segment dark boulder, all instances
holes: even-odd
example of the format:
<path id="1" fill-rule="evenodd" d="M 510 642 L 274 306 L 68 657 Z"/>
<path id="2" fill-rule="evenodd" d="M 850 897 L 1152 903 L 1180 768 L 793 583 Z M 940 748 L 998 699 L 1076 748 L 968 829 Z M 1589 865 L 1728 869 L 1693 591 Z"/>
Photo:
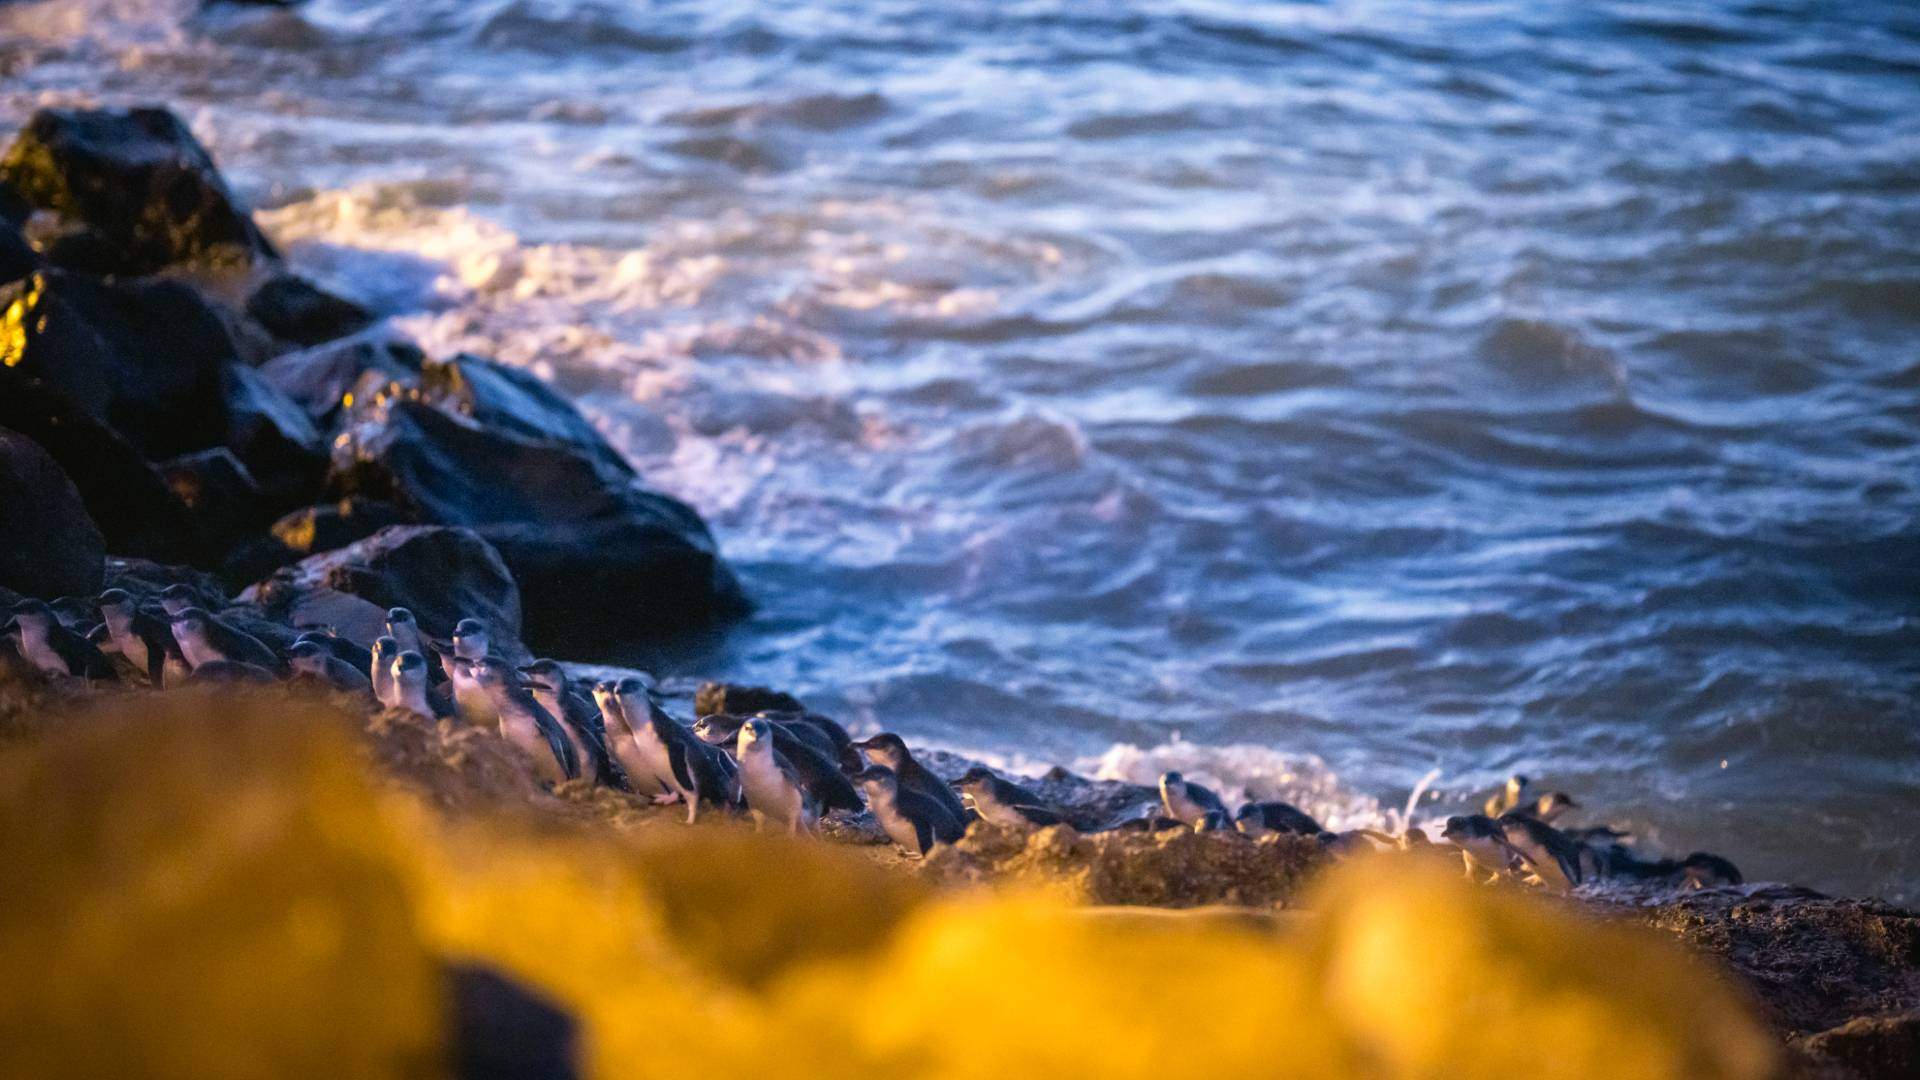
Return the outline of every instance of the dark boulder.
<path id="1" fill-rule="evenodd" d="M 382 389 L 412 380 L 420 371 L 425 358 L 416 347 L 401 341 L 360 341 L 338 342 L 275 357 L 257 369 L 260 375 L 299 405 L 320 430 L 330 432 L 340 424 L 348 395 L 363 385 Z"/>
<path id="2" fill-rule="evenodd" d="M 225 429 L 221 372 L 237 355 L 222 317 L 189 285 L 168 281 L 116 283 L 98 281 L 51 269 L 0 288 L 0 310 L 17 304 L 24 324 L 16 343 L 18 355 L 11 365 L 21 374 L 39 377 L 101 423 L 121 432 L 147 459 L 157 460 L 217 445 Z"/>
<path id="3" fill-rule="evenodd" d="M 100 589 L 106 548 L 100 531 L 90 518 L 75 486 L 58 464 L 42 447 L 18 432 L 0 429 L 0 584 L 20 594 L 49 599 L 68 594 L 92 594 Z"/>
<path id="4" fill-rule="evenodd" d="M 750 716 L 765 711 L 788 713 L 804 713 L 808 710 L 797 698 L 788 693 L 761 686 L 708 681 L 699 685 L 695 697 L 695 710 L 697 717 L 719 714 Z"/>
<path id="5" fill-rule="evenodd" d="M 404 524 L 406 520 L 397 507 L 382 501 L 354 497 L 295 510 L 276 521 L 271 528 L 272 537 L 297 558 L 334 550 L 366 538 L 389 526 Z"/>
<path id="6" fill-rule="evenodd" d="M 362 306 L 329 292 L 302 276 L 287 272 L 272 275 L 256 288 L 246 301 L 246 313 L 276 336 L 302 346 L 312 346 L 356 333 L 373 324 L 374 316 Z"/>
<path id="7" fill-rule="evenodd" d="M 18 230 L 4 220 L 0 220 L 0 285 L 10 284 L 26 277 L 41 268 L 41 259 Z"/>
<path id="8" fill-rule="evenodd" d="M 411 609 L 424 630 L 444 639 L 462 617 L 485 619 L 493 631 L 501 655 L 519 659 L 522 618 L 520 591 L 497 550 L 467 529 L 432 526 L 394 526 L 341 549 L 312 556 L 249 588 L 241 597 L 276 613 L 291 609 L 307 594 L 324 590 L 356 596 L 382 610 L 398 605 Z"/>
<path id="9" fill-rule="evenodd" d="M 145 559 L 114 556 L 105 560 L 103 588 L 117 588 L 132 594 L 140 603 L 157 603 L 165 590 L 178 584 L 191 590 L 193 604 L 209 611 L 219 611 L 231 605 L 228 594 L 210 574 L 187 566 L 157 562 Z"/>
<path id="10" fill-rule="evenodd" d="M 328 459 L 321 434 L 301 406 L 255 370 L 232 363 L 221 372 L 225 411 L 224 445 L 249 467 L 274 501 L 272 517 L 318 496 L 327 469 Z"/>
<path id="11" fill-rule="evenodd" d="M 528 639 L 542 652 L 593 658 L 614 658 L 632 644 L 662 639 L 745 612 L 746 600 L 702 520 L 684 503 L 641 487 L 630 472 L 614 469 L 570 446 L 481 429 L 420 402 L 404 399 L 390 402 L 376 419 L 362 420 L 337 442 L 331 484 L 337 496 L 357 494 L 392 501 L 414 520 L 470 527 L 496 547 L 524 590 Z"/>
<path id="12" fill-rule="evenodd" d="M 26 435 L 50 453 L 74 482 L 90 516 L 103 533 L 109 549 L 117 553 L 178 562 L 205 556 L 197 526 L 185 506 L 172 494 L 160 473 L 115 431 L 98 422 L 54 388 L 16 368 L 0 365 L 0 424 Z"/>
<path id="13" fill-rule="evenodd" d="M 627 461 L 573 405 L 532 372 L 464 354 L 445 361 L 426 361 L 419 374 L 420 399 L 442 410 L 472 420 L 481 428 L 571 447 L 614 474 L 631 477 L 635 475 Z"/>
<path id="14" fill-rule="evenodd" d="M 139 108 L 128 110 L 48 109 L 35 114 L 0 160 L 0 179 L 28 205 L 95 233 L 116 254 L 115 270 L 134 276 L 182 263 L 215 268 L 243 267 L 276 256 L 273 248 L 221 177 L 209 154 L 177 117 L 163 108 Z"/>

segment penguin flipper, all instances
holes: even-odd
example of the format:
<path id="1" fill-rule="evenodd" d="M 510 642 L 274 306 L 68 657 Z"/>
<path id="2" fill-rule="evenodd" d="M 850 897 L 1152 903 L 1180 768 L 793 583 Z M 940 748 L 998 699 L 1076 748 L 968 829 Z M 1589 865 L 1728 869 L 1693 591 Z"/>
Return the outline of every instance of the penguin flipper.
<path id="1" fill-rule="evenodd" d="M 558 722 L 541 706 L 532 702 L 535 722 L 568 780 L 578 779 L 581 773 L 580 763 L 571 743 L 560 728 Z"/>

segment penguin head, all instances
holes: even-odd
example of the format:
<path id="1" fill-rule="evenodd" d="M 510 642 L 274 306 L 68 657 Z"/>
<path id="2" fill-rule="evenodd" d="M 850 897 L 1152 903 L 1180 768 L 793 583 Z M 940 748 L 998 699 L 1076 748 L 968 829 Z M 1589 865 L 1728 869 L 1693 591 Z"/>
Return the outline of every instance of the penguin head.
<path id="1" fill-rule="evenodd" d="M 502 690 L 518 685 L 518 680 L 513 677 L 514 672 L 510 665 L 496 658 L 490 657 L 483 657 L 476 660 L 464 660 L 470 667 L 474 679 L 480 686 L 489 690 Z"/>
<path id="2" fill-rule="evenodd" d="M 317 641 L 302 639 L 295 642 L 286 650 L 286 658 L 296 670 L 312 672 L 324 666 L 324 659 L 330 655 L 327 649 Z"/>
<path id="3" fill-rule="evenodd" d="M 103 614 L 112 614 L 118 616 L 130 616 L 136 608 L 136 602 L 133 596 L 125 590 L 116 588 L 104 591 L 96 598 L 98 606 Z"/>
<path id="4" fill-rule="evenodd" d="M 12 605 L 11 613 L 15 622 L 25 629 L 45 629 L 55 621 L 55 615 L 52 608 L 43 601 L 32 598 L 25 598 Z"/>
<path id="5" fill-rule="evenodd" d="M 1735 866 L 1727 859 L 1704 852 L 1693 852 L 1679 863 L 1687 889 L 1699 889 L 1725 885 L 1743 885 L 1743 877 Z"/>
<path id="6" fill-rule="evenodd" d="M 557 693 L 567 686 L 567 677 L 564 670 L 558 662 L 550 659 L 537 659 L 531 663 L 518 669 L 534 688 Z"/>
<path id="7" fill-rule="evenodd" d="M 373 642 L 371 653 L 375 660 L 390 664 L 400 651 L 398 642 L 394 637 L 382 635 Z"/>
<path id="8" fill-rule="evenodd" d="M 474 659 L 484 658 L 490 652 L 490 644 L 488 628 L 482 620 L 471 618 L 463 618 L 456 626 L 451 636 L 454 649 L 459 655 Z"/>
<path id="9" fill-rule="evenodd" d="M 863 741 L 853 744 L 865 753 L 868 759 L 892 771 L 896 771 L 911 757 L 904 741 L 896 734 L 888 732 L 881 732 Z"/>
<path id="10" fill-rule="evenodd" d="M 1448 818 L 1442 836 L 1455 844 L 1498 839 L 1503 838 L 1503 831 L 1500 825 L 1484 815 L 1456 815 Z"/>
<path id="11" fill-rule="evenodd" d="M 203 635 L 209 627 L 209 614 L 202 608 L 189 606 L 174 613 L 171 618 L 171 625 L 178 631 L 182 630 L 192 635 Z"/>
<path id="12" fill-rule="evenodd" d="M 1235 828 L 1244 835 L 1257 839 L 1273 831 L 1267 825 L 1258 805 L 1254 803 L 1247 803 L 1241 807 L 1233 822 Z"/>
<path id="13" fill-rule="evenodd" d="M 740 753 L 744 754 L 757 749 L 771 747 L 774 730 L 770 722 L 760 718 L 748 719 L 740 728 L 737 737 L 737 748 Z"/>
<path id="14" fill-rule="evenodd" d="M 1565 792 L 1555 791 L 1539 797 L 1532 806 L 1532 812 L 1542 820 L 1550 823 L 1558 816 L 1568 810 L 1577 808 L 1578 804 Z"/>
<path id="15" fill-rule="evenodd" d="M 399 652 L 391 660 L 391 672 L 395 679 L 410 686 L 416 684 L 424 686 L 427 679 L 428 670 L 426 658 L 416 651 L 408 650 Z M 381 639 L 389 642 L 393 639 Z"/>
<path id="16" fill-rule="evenodd" d="M 898 781 L 897 776 L 893 770 L 882 765 L 870 765 L 850 777 L 853 781 L 867 787 L 889 792 L 897 790 Z"/>
<path id="17" fill-rule="evenodd" d="M 1159 788 L 1163 793 L 1172 790 L 1177 790 L 1183 787 L 1185 783 L 1183 775 L 1177 771 L 1165 771 L 1159 779 Z"/>
<path id="18" fill-rule="evenodd" d="M 951 785 L 956 789 L 965 792 L 983 789 L 990 786 L 995 777 L 991 770 L 984 766 L 976 766 L 970 768 Z"/>
<path id="19" fill-rule="evenodd" d="M 697 738 L 712 745 L 724 745 L 730 742 L 737 742 L 737 737 L 743 726 L 741 719 L 726 713 L 717 713 L 698 718 L 692 729 Z"/>
<path id="20" fill-rule="evenodd" d="M 160 597 L 163 608 L 170 614 L 177 614 L 185 609 L 199 607 L 199 598 L 191 588 L 184 584 L 177 583 L 168 586 L 161 592 Z"/>

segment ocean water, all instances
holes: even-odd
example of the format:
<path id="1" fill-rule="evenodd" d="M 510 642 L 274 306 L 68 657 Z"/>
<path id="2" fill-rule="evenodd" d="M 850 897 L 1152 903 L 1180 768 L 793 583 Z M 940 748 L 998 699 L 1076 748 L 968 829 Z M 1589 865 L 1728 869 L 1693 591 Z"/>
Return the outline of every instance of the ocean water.
<path id="1" fill-rule="evenodd" d="M 312 0 L 294 11 L 199 7 L 185 0 L 15 0 L 0 5 L 0 122 L 48 104 L 168 102 L 187 118 L 296 261 L 374 304 L 433 351 L 473 350 L 537 369 L 573 395 L 656 484 L 700 508 L 761 607 L 753 620 L 702 653 L 658 661 L 663 673 L 721 675 L 788 687 L 852 722 L 1022 765 L 1066 764 L 1141 779 L 1171 764 L 1239 791 L 1290 796 L 1344 824 L 1390 818 L 1434 769 L 1419 817 L 1456 811 L 1516 769 L 1672 853 L 1711 848 L 1757 876 L 1914 901 L 1920 882 L 1920 7 L 1907 3 L 1331 2 L 915 0 Z"/>

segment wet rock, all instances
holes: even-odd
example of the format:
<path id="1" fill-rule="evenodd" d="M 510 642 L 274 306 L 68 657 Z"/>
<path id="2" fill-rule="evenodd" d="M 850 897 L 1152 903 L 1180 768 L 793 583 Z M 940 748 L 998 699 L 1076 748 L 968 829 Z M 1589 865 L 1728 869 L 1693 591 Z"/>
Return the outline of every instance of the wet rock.
<path id="1" fill-rule="evenodd" d="M 1680 936 L 1693 947 L 1718 957 L 1742 977 L 1765 1005 L 1775 1027 L 1801 1034 L 1823 1031 L 1858 1016 L 1920 1009 L 1920 914 L 1872 901 L 1828 898 L 1802 889 L 1763 885 L 1679 893 L 1663 890 L 1616 890 L 1593 904 Z"/>
<path id="2" fill-rule="evenodd" d="M 695 697 L 695 714 L 701 717 L 720 714 L 750 716 L 762 711 L 785 712 L 807 712 L 806 708 L 799 699 L 787 693 L 766 687 L 718 682 L 704 682 L 698 687 Z"/>
<path id="3" fill-rule="evenodd" d="M 169 489 L 193 514 L 203 537 L 221 548 L 265 527 L 272 515 L 265 494 L 248 467 L 224 446 L 177 457 L 160 464 Z"/>
<path id="4" fill-rule="evenodd" d="M 273 611 L 285 611 L 303 595 L 323 588 L 361 598 L 381 611 L 397 605 L 411 609 L 426 633 L 445 638 L 462 617 L 485 619 L 494 633 L 497 651 L 511 659 L 527 659 L 519 645 L 522 623 L 521 594 L 499 553 L 471 530 L 433 526 L 392 526 L 349 546 L 308 558 L 242 593 L 242 600 L 255 601 Z"/>
<path id="5" fill-rule="evenodd" d="M 115 255 L 113 269 L 126 275 L 145 274 L 176 263 L 216 268 L 244 267 L 275 256 L 275 251 L 221 177 L 207 152 L 173 113 L 156 107 L 127 110 L 48 109 L 35 114 L 0 160 L 0 179 L 31 207 L 94 232 Z"/>
<path id="6" fill-rule="evenodd" d="M 9 284 L 24 278 L 42 267 L 41 259 L 18 230 L 4 220 L 0 220 L 0 285 Z"/>
<path id="7" fill-rule="evenodd" d="M 47 452 L 26 436 L 0 427 L 0 584 L 20 594 L 49 599 L 63 595 L 98 592 L 106 547 L 100 531 L 88 515 L 74 483 Z"/>
<path id="8" fill-rule="evenodd" d="M 25 332 L 18 335 L 18 357 L 12 366 L 19 375 L 40 378 L 97 421 L 118 431 L 149 460 L 158 460 L 217 445 L 226 429 L 220 372 L 238 354 L 222 318 L 189 285 L 168 281 L 104 283 L 51 269 L 0 289 L 0 304 L 19 303 Z"/>
<path id="9" fill-rule="evenodd" d="M 26 435 L 47 450 L 73 480 L 92 520 L 99 526 L 110 551 L 171 561 L 185 561 L 205 555 L 197 527 L 185 506 L 171 493 L 160 473 L 117 432 L 98 422 L 56 389 L 14 368 L 0 367 L 0 424 Z"/>
<path id="10" fill-rule="evenodd" d="M 356 333 L 373 324 L 374 316 L 360 305 L 329 292 L 302 276 L 287 271 L 270 276 L 254 290 L 246 301 L 246 312 L 276 337 L 304 346 L 312 346 Z"/>
<path id="11" fill-rule="evenodd" d="M 1920 1009 L 1884 1016 L 1858 1017 L 1843 1024 L 1799 1041 L 1798 1048 L 1816 1060 L 1836 1065 L 1862 1080 L 1900 1080 L 1920 1075 Z"/>
<path id="12" fill-rule="evenodd" d="M 415 521 L 466 526 L 497 548 L 521 587 L 526 606 L 526 638 L 540 653 L 609 660 L 630 645 L 710 625 L 745 610 L 745 598 L 701 519 L 686 505 L 640 486 L 635 479 L 567 446 L 474 427 L 420 401 L 390 401 L 378 419 L 361 422 L 336 443 L 331 487 L 336 496 L 362 495 L 392 501 Z"/>
<path id="13" fill-rule="evenodd" d="M 274 514 L 317 497 L 323 482 L 328 460 L 320 433 L 300 405 L 253 369 L 231 363 L 221 372 L 227 417 L 224 444 L 253 471 L 263 490 L 272 496 Z"/>
<path id="14" fill-rule="evenodd" d="M 257 369 L 262 376 L 298 404 L 322 432 L 331 432 L 340 425 L 346 396 L 365 380 L 373 387 L 381 387 L 417 377 L 426 358 L 416 347 L 401 341 L 360 341 L 338 342 L 275 357 Z"/>
<path id="15" fill-rule="evenodd" d="M 271 527 L 272 537 L 296 558 L 334 550 L 366 538 L 389 526 L 404 524 L 404 518 L 399 509 L 390 503 L 358 497 L 352 497 L 296 510 L 277 520 Z"/>
<path id="16" fill-rule="evenodd" d="M 481 428 L 571 447 L 615 475 L 633 477 L 633 469 L 577 409 L 534 373 L 463 354 L 447 361 L 427 361 L 421 369 L 419 380 L 420 399 L 440 409 L 471 420 Z"/>

